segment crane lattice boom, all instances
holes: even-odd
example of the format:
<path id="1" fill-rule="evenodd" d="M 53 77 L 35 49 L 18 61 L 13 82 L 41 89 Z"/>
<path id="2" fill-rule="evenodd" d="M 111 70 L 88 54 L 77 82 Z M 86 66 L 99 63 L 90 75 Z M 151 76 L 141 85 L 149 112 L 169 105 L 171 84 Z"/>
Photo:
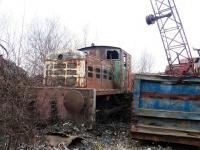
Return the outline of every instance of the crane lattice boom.
<path id="1" fill-rule="evenodd" d="M 182 63 L 181 60 L 187 60 L 189 65 L 187 70 L 194 67 L 192 67 L 193 63 L 193 61 L 190 49 L 184 30 L 180 17 L 175 4 L 174 0 L 150 0 L 153 10 L 154 15 L 150 15 L 146 17 L 146 21 L 148 25 L 154 24 L 156 21 L 161 36 L 162 42 L 166 53 L 168 64 L 169 62 L 169 68 L 171 72 L 171 74 L 174 74 L 175 66 Z"/>

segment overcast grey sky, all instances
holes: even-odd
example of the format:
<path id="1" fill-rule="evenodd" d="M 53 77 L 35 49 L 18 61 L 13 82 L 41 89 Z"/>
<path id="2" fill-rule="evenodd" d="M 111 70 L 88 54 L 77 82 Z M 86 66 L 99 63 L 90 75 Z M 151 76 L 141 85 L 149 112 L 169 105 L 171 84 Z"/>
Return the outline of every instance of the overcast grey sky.
<path id="1" fill-rule="evenodd" d="M 82 32 L 84 26 L 88 25 L 89 31 L 89 43 L 94 43 L 97 45 L 106 45 L 117 46 L 122 48 L 130 53 L 134 59 L 139 57 L 142 51 L 149 51 L 154 57 L 157 65 L 156 70 L 159 71 L 163 71 L 167 63 L 164 50 L 161 41 L 159 33 L 156 25 L 151 26 L 147 26 L 145 20 L 145 16 L 153 12 L 149 0 L 0 0 L 0 12 L 3 16 L 5 14 L 10 16 L 19 22 L 22 21 L 22 17 L 25 11 L 25 22 L 28 24 L 34 17 L 43 18 L 58 17 L 62 23 L 66 25 L 72 32 L 78 35 Z M 200 13 L 200 0 L 175 0 L 187 37 L 191 47 L 200 47 L 200 22 L 198 16 Z"/>

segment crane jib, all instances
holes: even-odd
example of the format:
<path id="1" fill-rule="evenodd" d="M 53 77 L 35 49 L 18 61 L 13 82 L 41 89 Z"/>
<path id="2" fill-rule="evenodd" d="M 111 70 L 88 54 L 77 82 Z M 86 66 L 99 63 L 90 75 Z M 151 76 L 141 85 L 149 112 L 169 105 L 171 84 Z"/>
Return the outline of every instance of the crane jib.
<path id="1" fill-rule="evenodd" d="M 150 0 L 151 2 L 152 7 L 153 11 L 153 14 L 147 16 L 146 19 L 146 23 L 149 25 L 153 24 L 156 22 L 158 27 L 161 38 L 165 51 L 168 63 L 168 67 L 167 74 L 178 75 L 188 74 L 189 70 L 191 74 L 195 75 L 194 64 L 191 52 L 185 32 L 182 23 L 176 6 L 174 0 Z"/>

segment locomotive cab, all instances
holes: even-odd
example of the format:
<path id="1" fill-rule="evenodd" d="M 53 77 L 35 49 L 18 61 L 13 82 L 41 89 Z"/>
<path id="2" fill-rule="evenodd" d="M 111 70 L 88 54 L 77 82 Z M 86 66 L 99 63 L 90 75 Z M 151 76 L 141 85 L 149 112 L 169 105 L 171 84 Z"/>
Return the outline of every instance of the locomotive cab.
<path id="1" fill-rule="evenodd" d="M 92 47 L 87 47 L 76 50 L 60 50 L 49 53 L 46 57 L 45 62 L 43 83 L 45 87 L 37 89 L 38 97 L 38 108 L 42 117 L 45 118 L 55 118 L 55 116 L 59 119 L 63 120 L 67 119 L 86 122 L 89 124 L 93 123 L 98 117 L 102 119 L 102 116 L 110 116 L 110 114 L 115 114 L 120 111 L 120 112 L 125 111 L 129 108 L 130 100 L 129 96 L 130 96 L 132 86 L 131 61 L 131 56 L 121 48 L 109 46 L 90 46 Z"/>
<path id="2" fill-rule="evenodd" d="M 131 56 L 126 52 L 120 48 L 116 47 L 106 46 L 92 46 L 88 47 L 82 48 L 78 50 L 74 50 L 56 51 L 48 54 L 45 61 L 44 78 L 44 85 L 49 86 L 60 86 L 82 88 L 95 88 L 97 91 L 97 95 L 99 94 L 104 95 L 120 93 L 129 92 L 131 91 Z"/>

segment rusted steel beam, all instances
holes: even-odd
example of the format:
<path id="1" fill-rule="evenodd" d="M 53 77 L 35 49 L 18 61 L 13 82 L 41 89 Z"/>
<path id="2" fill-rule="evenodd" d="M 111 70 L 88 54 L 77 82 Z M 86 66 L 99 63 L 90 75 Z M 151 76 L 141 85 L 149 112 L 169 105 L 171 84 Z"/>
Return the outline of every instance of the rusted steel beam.
<path id="1" fill-rule="evenodd" d="M 178 137 L 182 137 L 195 138 L 200 141 L 200 131 L 198 130 L 189 130 L 185 129 L 184 131 L 181 129 L 177 128 L 173 127 L 175 128 L 170 127 L 158 126 L 148 125 L 138 124 L 136 125 L 132 125 L 131 130 L 133 132 L 144 133 L 160 135 L 173 136 Z"/>
<path id="2" fill-rule="evenodd" d="M 97 89 L 96 94 L 97 96 L 104 95 L 110 95 L 121 94 L 125 92 L 119 89 Z"/>

